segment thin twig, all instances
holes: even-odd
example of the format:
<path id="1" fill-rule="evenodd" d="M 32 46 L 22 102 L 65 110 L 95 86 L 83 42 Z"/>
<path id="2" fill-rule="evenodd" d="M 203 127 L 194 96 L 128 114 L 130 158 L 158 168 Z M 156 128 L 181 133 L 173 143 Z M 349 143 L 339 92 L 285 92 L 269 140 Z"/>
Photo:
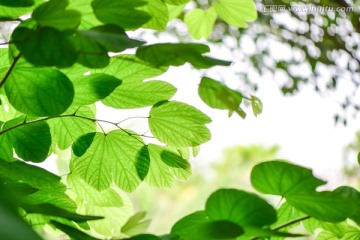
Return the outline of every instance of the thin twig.
<path id="1" fill-rule="evenodd" d="M 6 73 L 4 77 L 1 81 L 0 84 L 0 88 L 4 85 L 7 79 L 8 79 L 16 64 L 20 58 L 21 57 L 21 53 L 15 57 L 11 65 Z"/>

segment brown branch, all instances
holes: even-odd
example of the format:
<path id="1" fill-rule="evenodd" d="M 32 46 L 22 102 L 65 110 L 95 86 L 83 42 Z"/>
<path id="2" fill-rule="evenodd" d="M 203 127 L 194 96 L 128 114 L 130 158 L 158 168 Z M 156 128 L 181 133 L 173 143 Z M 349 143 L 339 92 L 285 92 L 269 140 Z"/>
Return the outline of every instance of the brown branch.
<path id="1" fill-rule="evenodd" d="M 11 65 L 6 73 L 4 77 L 1 81 L 0 84 L 0 88 L 4 85 L 7 79 L 8 79 L 16 64 L 21 57 L 21 53 L 15 57 Z"/>

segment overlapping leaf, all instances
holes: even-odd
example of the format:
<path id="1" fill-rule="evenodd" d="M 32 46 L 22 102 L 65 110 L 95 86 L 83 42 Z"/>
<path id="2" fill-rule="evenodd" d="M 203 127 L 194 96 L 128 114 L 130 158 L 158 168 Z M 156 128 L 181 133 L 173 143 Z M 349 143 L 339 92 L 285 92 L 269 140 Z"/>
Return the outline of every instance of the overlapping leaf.
<path id="1" fill-rule="evenodd" d="M 146 46 L 142 46 L 137 49 L 136 56 L 141 59 L 150 63 L 155 66 L 180 66 L 188 62 L 198 69 L 207 68 L 213 67 L 218 65 L 221 66 L 229 66 L 231 62 L 220 60 L 205 56 L 202 54 L 209 52 L 210 48 L 206 45 L 194 43 L 160 43 Z"/>
<path id="2" fill-rule="evenodd" d="M 143 6 L 138 8 L 138 9 L 143 11 L 150 15 L 151 19 L 142 26 L 142 27 L 157 30 L 165 30 L 169 19 L 169 16 L 168 9 L 165 3 L 161 0 L 152 0 L 147 2 L 147 4 Z"/>
<path id="3" fill-rule="evenodd" d="M 92 3 L 93 10 L 97 18 L 104 23 L 109 24 L 114 24 L 119 26 L 125 29 L 135 29 L 142 26 L 144 24 L 149 21 L 151 17 L 146 13 L 137 9 L 139 7 L 143 6 L 148 2 L 143 0 L 123 0 L 119 1 L 107 0 L 94 0 Z"/>
<path id="4" fill-rule="evenodd" d="M 173 183 L 175 178 L 185 180 L 191 173 L 190 165 L 188 161 L 184 159 L 176 153 L 168 149 L 168 148 L 152 144 L 148 144 L 148 148 L 150 156 L 150 162 L 149 171 L 145 179 L 148 184 L 161 188 L 165 188 L 170 187 Z"/>
<path id="5" fill-rule="evenodd" d="M 12 146 L 19 157 L 26 161 L 38 162 L 42 162 L 47 158 L 51 144 L 51 138 L 50 129 L 47 123 L 43 122 L 37 122 L 29 124 L 25 124 L 21 125 L 25 121 L 25 117 L 23 116 L 3 124 L 1 130 L 4 131 L 6 136 L 2 137 L 2 141 L 5 141 L 5 147 Z"/>
<path id="6" fill-rule="evenodd" d="M 139 108 L 153 105 L 157 102 L 170 99 L 176 92 L 176 88 L 172 85 L 163 81 L 149 81 L 145 82 L 135 81 L 124 81 L 121 85 L 114 90 L 109 96 L 102 101 L 105 105 L 121 109 Z"/>
<path id="7" fill-rule="evenodd" d="M 212 5 L 219 17 L 223 19 L 227 23 L 234 26 L 243 28 L 247 28 L 247 22 L 254 22 L 257 18 L 257 12 L 255 4 L 253 0 L 244 0 L 240 1 L 236 0 L 219 0 L 212 3 Z"/>
<path id="8" fill-rule="evenodd" d="M 184 103 L 173 101 L 165 101 L 155 105 L 150 111 L 149 126 L 151 131 L 157 139 L 171 146 L 182 147 L 186 147 L 197 146 L 211 139 L 211 136 L 209 131 L 205 124 L 210 123 L 211 119 L 199 110 L 191 106 Z"/>
<path id="9" fill-rule="evenodd" d="M 72 171 L 74 172 L 95 188 L 99 190 L 104 190 L 110 187 L 110 183 L 114 183 L 122 189 L 126 191 L 132 191 L 137 187 L 147 174 L 149 163 L 149 154 L 140 138 L 122 130 L 112 131 L 105 135 L 100 133 L 88 134 L 79 138 L 73 146 L 74 153 L 78 156 L 72 160 Z"/>
<path id="10" fill-rule="evenodd" d="M 9 101 L 17 110 L 26 114 L 36 116 L 54 116 L 63 113 L 71 104 L 73 99 L 74 93 L 73 85 L 66 75 L 55 69 L 49 68 L 38 68 L 23 66 L 19 66 L 14 69 L 5 85 L 5 91 Z"/>
<path id="11" fill-rule="evenodd" d="M 234 112 L 238 113 L 238 115 L 244 118 L 246 115 L 244 111 L 240 107 L 243 97 L 241 93 L 237 91 L 231 89 L 219 82 L 209 78 L 203 77 L 199 86 L 198 93 L 201 99 L 209 106 L 213 108 L 220 109 L 225 109 L 229 110 L 229 117 Z"/>
<path id="12" fill-rule="evenodd" d="M 191 1 L 189 0 L 165 0 L 166 3 L 172 5 L 180 5 L 185 4 Z"/>
<path id="13" fill-rule="evenodd" d="M 81 15 L 78 11 L 74 10 L 65 10 L 68 5 L 68 0 L 51 0 L 44 3 L 35 9 L 32 14 L 32 18 L 35 19 L 40 26 L 44 26 L 53 27 L 61 31 L 61 30 L 76 29 L 81 21 Z"/>

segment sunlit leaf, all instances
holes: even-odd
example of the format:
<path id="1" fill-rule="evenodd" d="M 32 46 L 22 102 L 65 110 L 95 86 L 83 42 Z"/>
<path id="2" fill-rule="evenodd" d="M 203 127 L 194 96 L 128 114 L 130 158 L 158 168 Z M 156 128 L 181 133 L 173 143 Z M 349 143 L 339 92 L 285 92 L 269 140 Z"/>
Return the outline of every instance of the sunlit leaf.
<path id="1" fill-rule="evenodd" d="M 152 0 L 147 2 L 147 4 L 143 6 L 138 8 L 138 9 L 143 11 L 150 15 L 152 18 L 141 27 L 157 30 L 165 30 L 169 19 L 169 16 L 168 9 L 165 3 L 161 0 Z"/>
<path id="2" fill-rule="evenodd" d="M 356 222 L 356 223 L 360 224 L 360 192 L 358 191 L 354 188 L 347 186 L 343 186 L 334 190 L 334 192 L 339 194 L 344 197 L 353 200 L 356 204 L 357 202 L 354 213 L 350 218 Z"/>
<path id="3" fill-rule="evenodd" d="M 148 81 L 144 82 L 136 81 L 124 81 L 121 85 L 114 90 L 111 94 L 102 101 L 105 105 L 121 109 L 139 108 L 153 105 L 157 102 L 170 99 L 176 92 L 176 88 L 172 85 L 166 82 L 162 81 Z"/>
<path id="4" fill-rule="evenodd" d="M 244 118 L 246 116 L 245 112 L 238 106 L 241 104 L 243 97 L 241 93 L 237 91 L 231 89 L 219 82 L 209 78 L 203 77 L 199 86 L 198 93 L 201 99 L 209 106 L 213 108 L 220 109 L 225 109 L 229 110 L 229 116 L 231 116 L 232 112 L 236 112 L 240 116 Z"/>
<path id="5" fill-rule="evenodd" d="M 67 77 L 66 75 L 55 69 L 49 68 L 41 68 L 25 67 L 19 66 L 14 69 L 5 85 L 6 94 L 10 103 L 19 111 L 29 115 L 40 116 L 54 116 L 63 113 L 71 104 L 73 99 L 74 93 L 73 85 Z"/>
<path id="6" fill-rule="evenodd" d="M 81 19 L 81 15 L 78 11 L 72 10 L 65 10 L 68 4 L 68 0 L 51 0 L 44 3 L 35 9 L 32 14 L 32 18 L 35 19 L 40 26 L 44 26 L 51 27 L 55 28 L 59 30 L 76 29 L 80 23 Z"/>
<path id="7" fill-rule="evenodd" d="M 263 105 L 260 99 L 255 96 L 251 96 L 251 104 L 254 115 L 257 116 L 262 113 L 263 107 Z"/>
<path id="8" fill-rule="evenodd" d="M 152 144 L 149 144 L 148 147 L 150 155 L 150 165 L 148 174 L 144 180 L 151 185 L 161 188 L 171 187 L 173 183 L 175 178 L 178 178 L 184 180 L 191 174 L 191 171 L 189 162 L 181 157 L 176 153 L 168 149 L 168 148 Z"/>
<path id="9" fill-rule="evenodd" d="M 76 117 L 73 116 L 60 118 L 55 118 L 47 121 L 50 127 L 52 138 L 59 148 L 63 150 L 67 148 L 81 136 L 89 132 L 92 132 L 96 130 L 96 122 L 87 119 L 95 119 L 95 113 L 87 106 L 83 106 L 78 109 L 72 107 L 63 114 L 72 114 L 76 112 Z M 89 118 L 84 120 L 82 117 Z"/>
<path id="10" fill-rule="evenodd" d="M 185 4 L 191 1 L 189 0 L 165 0 L 165 3 L 172 5 L 180 5 Z"/>
<path id="11" fill-rule="evenodd" d="M 213 2 L 212 5 L 218 15 L 222 19 L 227 23 L 234 26 L 243 28 L 247 28 L 247 22 L 254 22 L 257 18 L 257 10 L 255 4 L 253 0 L 244 0 L 240 1 L 236 0 L 219 0 Z"/>
<path id="12" fill-rule="evenodd" d="M 138 212 L 129 218 L 127 222 L 122 226 L 121 231 L 123 233 L 129 236 L 134 236 L 142 233 L 146 231 L 149 226 L 151 222 L 151 220 L 144 220 L 145 216 L 146 216 L 146 212 Z"/>
<path id="13" fill-rule="evenodd" d="M 179 16 L 182 12 L 186 5 L 187 4 L 177 5 L 173 5 L 167 4 L 169 15 L 169 21 L 170 21 L 178 17 L 179 17 Z"/>
<path id="14" fill-rule="evenodd" d="M 79 157 L 73 159 L 72 170 L 73 171 L 96 189 L 103 190 L 109 188 L 111 183 L 114 183 L 122 189 L 126 191 L 132 191 L 137 187 L 147 174 L 149 162 L 149 154 L 141 139 L 135 135 L 130 135 L 131 133 L 124 132 L 123 130 L 110 131 L 105 135 L 97 132 L 93 137 L 91 144 L 85 151 L 81 150 L 83 154 Z M 73 147 L 74 152 L 77 152 L 80 145 L 79 141 L 88 141 L 80 137 Z"/>
<path id="15" fill-rule="evenodd" d="M 136 9 L 139 7 L 143 6 L 148 2 L 141 0 L 123 0 L 119 1 L 107 0 L 94 0 L 92 3 L 93 10 L 97 18 L 104 23 L 109 24 L 114 24 L 119 26 L 125 29 L 135 29 L 141 26 L 150 20 L 150 16 L 146 13 Z"/>
<path id="16" fill-rule="evenodd" d="M 119 79 L 110 75 L 104 74 L 92 74 L 88 76 L 80 78 L 72 82 L 74 86 L 75 91 L 75 95 L 73 105 L 87 105 L 92 104 L 100 100 L 105 98 L 113 92 L 116 88 L 122 84 L 122 81 Z"/>
<path id="17" fill-rule="evenodd" d="M 206 39 L 208 39 L 213 30 L 217 15 L 213 8 L 210 8 L 206 10 L 198 9 L 194 9 L 191 11 L 185 14 L 184 21 L 186 24 L 190 34 L 192 35 L 194 39 L 200 39 L 203 37 Z"/>
<path id="18" fill-rule="evenodd" d="M 210 133 L 205 124 L 210 123 L 211 119 L 199 110 L 191 106 L 184 103 L 173 101 L 164 101 L 154 106 L 150 111 L 149 126 L 151 131 L 157 139 L 169 145 L 179 147 L 184 147 L 197 146 L 211 139 Z"/>
<path id="19" fill-rule="evenodd" d="M 210 48 L 206 45 L 195 43 L 160 43 L 146 46 L 142 46 L 137 49 L 136 56 L 141 59 L 150 63 L 155 66 L 180 66 L 188 62 L 198 69 L 204 68 L 208 68 L 216 66 L 229 66 L 231 62 L 220 60 L 205 56 L 202 54 L 209 52 Z"/>
<path id="20" fill-rule="evenodd" d="M 51 221 L 50 224 L 65 233 L 73 239 L 91 240 L 96 240 L 99 238 L 95 238 L 86 234 L 87 233 L 82 232 L 79 230 L 73 227 L 60 223 L 55 221 Z"/>
<path id="21" fill-rule="evenodd" d="M 227 220 L 238 224 L 243 227 L 249 226 L 256 227 L 260 227 L 274 223 L 276 220 L 276 212 L 274 208 L 268 203 L 264 200 L 257 196 L 253 194 L 238 190 L 234 189 L 220 189 L 212 194 L 208 199 L 206 203 L 206 207 L 205 211 L 210 220 Z"/>
<path id="22" fill-rule="evenodd" d="M 277 220 L 272 226 L 272 228 L 276 228 L 280 226 L 282 226 L 288 223 L 296 220 L 301 219 L 307 216 L 307 215 L 300 211 L 295 208 L 287 202 L 284 202 L 278 210 L 277 208 Z M 292 228 L 295 227 L 301 223 L 299 222 L 297 223 L 291 224 L 290 226 L 281 228 L 282 231 L 287 231 L 287 230 Z"/>
<path id="23" fill-rule="evenodd" d="M 269 162 L 264 162 L 257 165 L 252 169 L 251 176 L 251 182 L 254 188 L 258 191 L 262 193 L 278 195 L 282 196 L 286 196 L 294 193 L 309 192 L 313 191 L 314 192 L 317 187 L 327 183 L 313 176 L 311 169 L 306 168 L 282 161 L 271 161 Z"/>

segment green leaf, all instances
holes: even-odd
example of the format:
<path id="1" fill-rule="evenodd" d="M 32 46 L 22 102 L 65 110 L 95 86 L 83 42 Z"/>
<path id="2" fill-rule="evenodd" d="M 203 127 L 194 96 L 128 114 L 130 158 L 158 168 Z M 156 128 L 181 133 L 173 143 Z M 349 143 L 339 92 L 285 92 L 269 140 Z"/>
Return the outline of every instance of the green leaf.
<path id="1" fill-rule="evenodd" d="M 206 39 L 208 39 L 213 30 L 217 15 L 213 8 L 210 8 L 206 10 L 198 9 L 197 8 L 185 14 L 184 21 L 186 24 L 190 34 L 192 35 L 194 39 L 200 39 L 203 37 Z"/>
<path id="2" fill-rule="evenodd" d="M 116 88 L 122 84 L 122 81 L 115 77 L 106 74 L 96 73 L 79 79 L 73 82 L 74 87 L 75 91 L 75 95 L 73 105 L 87 105 L 92 104 L 100 100 L 105 98 L 113 92 Z"/>
<path id="3" fill-rule="evenodd" d="M 79 222 L 84 222 L 92 220 L 98 220 L 103 218 L 104 217 L 94 216 L 87 216 L 68 211 L 58 207 L 51 204 L 40 204 L 36 205 L 28 204 L 22 204 L 22 208 L 28 213 L 37 213 L 50 216 L 54 216 L 62 218 L 65 218 L 72 221 Z"/>
<path id="4" fill-rule="evenodd" d="M 147 2 L 147 4 L 143 6 L 138 8 L 138 9 L 143 11 L 150 15 L 151 19 L 142 26 L 143 28 L 147 28 L 157 30 L 165 30 L 168 22 L 169 20 L 169 16 L 168 9 L 165 3 L 161 0 L 152 0 Z"/>
<path id="5" fill-rule="evenodd" d="M 145 216 L 146 216 L 146 212 L 138 212 L 129 218 L 127 222 L 122 226 L 121 231 L 123 233 L 129 236 L 134 236 L 142 233 L 146 231 L 149 226 L 151 222 L 150 220 L 144 220 Z"/>
<path id="6" fill-rule="evenodd" d="M 347 230 L 347 232 L 342 239 L 343 240 L 356 240 L 360 239 L 360 229 L 352 226 L 349 226 Z"/>
<path id="7" fill-rule="evenodd" d="M 92 40 L 98 43 L 102 47 L 108 51 L 115 52 L 120 52 L 125 50 L 131 48 L 137 47 L 143 45 L 145 42 L 129 38 L 123 29 L 115 25 L 104 25 L 102 26 L 98 26 L 91 29 L 87 30 L 78 31 L 78 34 L 84 37 Z"/>
<path id="8" fill-rule="evenodd" d="M 171 187 L 176 177 L 183 180 L 190 176 L 191 172 L 190 165 L 188 161 L 184 159 L 176 153 L 168 149 L 168 148 L 152 144 L 148 144 L 148 148 L 150 155 L 150 164 L 149 171 L 145 179 L 148 184 L 161 188 Z"/>
<path id="9" fill-rule="evenodd" d="M 103 190 L 109 188 L 111 183 L 114 183 L 125 191 L 131 192 L 137 187 L 147 174 L 149 163 L 149 154 L 142 141 L 140 138 L 133 134 L 122 130 L 115 130 L 117 131 L 112 131 L 105 135 L 100 133 L 96 133 L 91 144 L 86 151 L 80 150 L 83 154 L 83 155 L 72 160 L 72 171 L 73 171 L 96 189 Z M 80 137 L 77 143 L 73 145 L 74 152 L 79 151 L 78 146 L 82 144 L 78 142 L 85 140 Z"/>
<path id="10" fill-rule="evenodd" d="M 347 231 L 348 225 L 346 222 L 336 223 L 331 223 L 317 220 L 313 218 L 311 218 L 307 220 L 302 222 L 304 226 L 310 233 L 314 234 L 317 229 L 320 229 L 328 231 L 334 235 L 340 238 L 342 238 L 345 234 Z"/>
<path id="11" fill-rule="evenodd" d="M 310 216 L 322 221 L 335 222 L 340 222 L 353 215 L 355 210 L 356 203 L 349 199 L 345 198 L 339 194 L 334 192 L 297 192 L 299 193 L 294 192 L 291 194 L 286 195 L 287 201 L 293 206 L 299 210 Z"/>
<path id="12" fill-rule="evenodd" d="M 5 91 L 9 101 L 14 108 L 23 113 L 34 116 L 52 116 L 62 114 L 71 104 L 73 99 L 74 93 L 73 85 L 66 75 L 55 69 L 47 68 L 39 68 L 18 66 L 20 67 L 15 67 L 13 71 L 5 85 Z"/>
<path id="13" fill-rule="evenodd" d="M 61 32 L 53 28 L 48 27 L 38 28 L 36 30 L 32 30 L 25 27 L 17 27 L 14 31 L 12 35 L 12 40 L 23 55 L 27 61 L 35 65 L 48 66 L 55 66 L 59 68 L 64 68 L 72 66 L 75 62 L 77 57 L 77 53 L 73 45 L 64 32 Z"/>
<path id="14" fill-rule="evenodd" d="M 354 201 L 356 204 L 357 202 L 354 213 L 350 218 L 356 222 L 358 224 L 360 224 L 360 192 L 353 188 L 348 186 L 343 186 L 334 190 L 334 192 L 339 194 L 344 197 Z"/>
<path id="15" fill-rule="evenodd" d="M 291 205 L 287 202 L 284 202 L 281 206 L 277 211 L 277 220 L 272 226 L 272 228 L 276 228 L 284 225 L 288 223 L 296 220 L 301 219 L 307 216 L 307 215 L 298 210 Z M 300 222 L 292 224 L 290 226 L 286 227 L 282 227 L 281 230 L 286 231 L 300 224 Z"/>
<path id="16" fill-rule="evenodd" d="M 210 48 L 206 45 L 195 43 L 160 43 L 146 46 L 142 46 L 137 49 L 136 55 L 137 57 L 154 65 L 155 66 L 180 66 L 188 62 L 198 69 L 204 68 L 208 68 L 213 67 L 218 65 L 223 66 L 228 66 L 232 63 L 229 62 L 205 56 L 202 54 L 209 52 Z"/>
<path id="17" fill-rule="evenodd" d="M 13 157 L 13 154 L 12 145 L 8 139 L 6 134 L 2 134 L 4 135 L 0 135 L 0 147 L 1 145 L 0 152 L 0 161 L 4 160 L 7 161 L 12 161 Z M 0 122 L 1 126 L 2 124 L 2 122 Z"/>
<path id="18" fill-rule="evenodd" d="M 199 211 L 191 214 L 181 219 L 172 227 L 171 232 L 173 234 L 179 235 L 183 240 L 194 240 L 205 239 L 209 240 L 222 239 L 231 239 L 235 240 L 239 236 L 244 233 L 243 229 L 235 223 L 228 221 L 224 220 L 218 221 L 210 221 L 206 215 L 204 211 Z"/>
<path id="19" fill-rule="evenodd" d="M 142 234 L 129 238 L 125 239 L 127 240 L 160 240 L 162 239 L 154 235 L 146 234 Z"/>
<path id="20" fill-rule="evenodd" d="M 160 67 L 160 68 L 152 66 L 151 64 L 142 60 L 138 58 L 134 55 L 130 55 L 119 55 L 112 57 L 109 65 L 105 68 L 101 70 L 101 72 L 118 78 L 125 82 L 136 81 L 141 81 L 145 79 L 155 77 L 160 75 L 167 71 L 168 67 Z"/>
<path id="21" fill-rule="evenodd" d="M 61 31 L 63 30 L 76 29 L 79 25 L 81 21 L 81 15 L 78 11 L 72 10 L 65 10 L 68 4 L 68 0 L 51 0 L 46 2 L 39 6 L 34 10 L 32 14 L 32 18 L 36 20 L 39 25 L 42 26 L 52 27 L 57 29 Z"/>
<path id="22" fill-rule="evenodd" d="M 0 161 L 0 176 L 3 178 L 21 182 L 29 185 L 35 188 L 40 189 L 50 189 L 56 187 L 63 187 L 63 190 L 65 190 L 65 186 L 60 183 L 60 177 L 57 176 L 49 172 L 42 168 L 36 166 L 30 165 L 20 161 L 6 162 Z"/>
<path id="23" fill-rule="evenodd" d="M 107 0 L 94 0 L 92 3 L 93 10 L 97 18 L 104 23 L 109 24 L 114 24 L 119 26 L 125 29 L 135 29 L 140 27 L 144 24 L 150 20 L 150 16 L 146 13 L 137 9 L 137 8 L 145 5 L 148 1 L 140 0 L 123 0 L 119 1 Z"/>
<path id="24" fill-rule="evenodd" d="M 102 101 L 105 105 L 116 108 L 120 109 L 124 109 L 139 108 L 153 105 L 157 102 L 170 99 L 176 93 L 176 88 L 172 85 L 163 81 L 148 81 L 144 82 L 138 81 L 124 81 L 123 84 L 118 87 L 106 98 Z"/>
<path id="25" fill-rule="evenodd" d="M 17 127 L 12 129 L 6 133 L 8 141 L 10 142 L 19 157 L 26 161 L 41 162 L 45 160 L 48 156 L 51 144 L 51 138 L 50 129 L 47 123 L 43 122 L 37 122 L 35 123 L 29 124 Z M 3 130 L 5 130 L 13 127 L 14 120 L 16 122 L 15 124 L 16 126 L 18 120 L 24 121 L 24 116 L 19 118 L 8 122 L 3 125 Z"/>
<path id="26" fill-rule="evenodd" d="M 82 16 L 81 19 L 81 23 L 80 28 L 83 29 L 89 29 L 96 26 L 102 25 L 102 22 L 101 22 L 97 19 L 95 15 L 92 7 L 91 4 L 93 0 L 69 0 L 69 2 L 68 9 L 72 9 L 80 12 Z"/>
<path id="27" fill-rule="evenodd" d="M 209 78 L 203 77 L 200 84 L 198 91 L 199 96 L 207 105 L 213 108 L 220 109 L 229 109 L 229 115 L 230 117 L 233 111 L 237 112 L 240 116 L 244 118 L 246 116 L 245 112 L 238 106 L 241 104 L 243 97 L 241 93 L 237 91 L 231 89 L 219 82 Z"/>
<path id="28" fill-rule="evenodd" d="M 206 203 L 206 207 L 205 211 L 210 220 L 227 220 L 237 224 L 243 227 L 251 226 L 254 227 L 260 227 L 272 224 L 276 221 L 276 212 L 274 208 L 268 203 L 264 200 L 256 195 L 242 191 L 234 189 L 220 189 L 213 193 L 208 199 Z"/>
<path id="29" fill-rule="evenodd" d="M 120 226 L 124 225 L 127 220 L 133 213 L 133 208 L 130 200 L 126 194 L 113 187 L 107 189 L 102 191 L 97 190 L 88 184 L 78 176 L 73 173 L 67 176 L 67 182 L 71 190 L 69 193 L 78 204 L 78 208 L 77 212 L 82 214 L 89 215 L 105 216 L 103 220 L 92 221 L 88 223 L 92 230 L 108 239 L 120 235 Z"/>
<path id="30" fill-rule="evenodd" d="M 197 146 L 211 139 L 210 131 L 209 131 L 205 124 L 210 123 L 211 119 L 199 110 L 191 106 L 184 103 L 173 101 L 164 101 L 153 106 L 150 112 L 149 125 L 151 131 L 157 139 L 169 145 L 179 147 L 188 147 Z"/>
<path id="31" fill-rule="evenodd" d="M 255 4 L 253 0 L 245 0 L 241 1 L 235 0 L 218 0 L 214 2 L 213 1 L 212 5 L 216 12 L 219 16 L 221 18 L 227 23 L 234 26 L 242 28 L 247 28 L 247 22 L 254 22 L 257 18 L 257 12 Z"/>
<path id="32" fill-rule="evenodd" d="M 311 169 L 306 168 L 282 161 L 271 161 L 258 164 L 252 169 L 251 176 L 251 182 L 254 188 L 261 193 L 278 195 L 287 197 L 286 196 L 294 193 L 296 194 L 304 192 L 314 192 L 317 187 L 322 185 L 326 183 L 324 181 L 314 177 Z"/>
<path id="33" fill-rule="evenodd" d="M 77 31 L 79 32 L 76 32 L 72 40 L 75 48 L 78 53 L 77 62 L 84 66 L 91 68 L 101 68 L 105 67 L 109 64 L 110 60 L 108 55 L 108 51 L 101 45 L 98 43 L 96 39 L 89 38 L 88 36 L 84 35 L 83 35 L 81 31 Z"/>
<path id="34" fill-rule="evenodd" d="M 172 5 L 180 5 L 188 3 L 190 0 L 165 0 L 165 3 Z"/>
<path id="35" fill-rule="evenodd" d="M 82 106 L 81 108 L 77 109 L 72 107 L 64 113 L 67 114 L 71 114 L 76 112 L 76 117 L 72 116 L 74 117 L 55 118 L 47 121 L 50 127 L 52 138 L 59 148 L 59 149 L 63 150 L 67 148 L 81 136 L 89 132 L 92 132 L 96 130 L 96 123 L 87 119 L 83 119 L 82 117 L 93 119 L 95 119 L 95 114 L 90 107 L 86 106 Z"/>
<path id="36" fill-rule="evenodd" d="M 187 4 L 177 5 L 169 5 L 167 4 L 169 15 L 169 21 L 170 21 L 177 18 L 182 12 L 186 5 Z"/>
<path id="37" fill-rule="evenodd" d="M 34 5 L 35 4 L 34 0 L 4 0 L 0 0 L 0 5 L 10 7 L 16 8 L 17 7 L 30 7 Z"/>
<path id="38" fill-rule="evenodd" d="M 255 96 L 251 96 L 251 103 L 253 112 L 255 116 L 257 116 L 262 113 L 263 107 L 263 105 L 260 99 Z"/>
<path id="39" fill-rule="evenodd" d="M 65 233 L 70 237 L 73 239 L 91 240 L 96 240 L 99 238 L 95 238 L 86 234 L 87 233 L 82 232 L 79 230 L 70 226 L 54 221 L 51 221 L 50 224 Z"/>

